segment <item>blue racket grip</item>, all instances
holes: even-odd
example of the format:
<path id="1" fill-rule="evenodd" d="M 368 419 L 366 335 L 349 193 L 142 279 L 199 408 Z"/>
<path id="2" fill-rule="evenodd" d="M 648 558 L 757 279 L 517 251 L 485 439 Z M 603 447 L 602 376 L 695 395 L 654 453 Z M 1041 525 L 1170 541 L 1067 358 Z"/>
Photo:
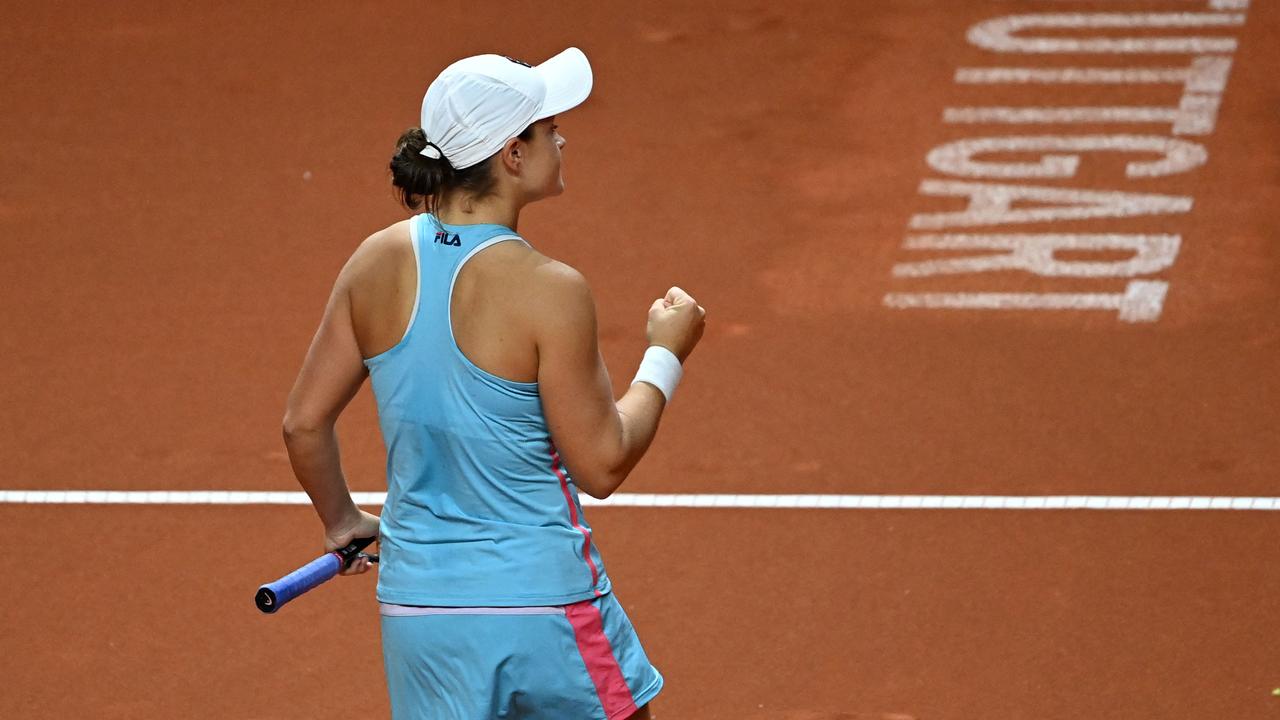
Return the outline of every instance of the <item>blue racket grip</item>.
<path id="1" fill-rule="evenodd" d="M 372 542 L 375 538 L 364 538 L 354 541 L 346 547 L 319 557 L 300 568 L 273 582 L 261 585 L 255 596 L 255 604 L 264 613 L 273 613 L 286 603 L 336 576 L 342 568 L 354 558 L 358 552 Z M 377 562 L 377 556 L 371 556 L 372 561 Z"/>
<path id="2" fill-rule="evenodd" d="M 291 600 L 336 576 L 342 567 L 343 561 L 336 552 L 319 557 L 302 567 L 273 582 L 262 585 L 255 596 L 255 602 L 260 610 L 266 613 L 272 613 Z"/>

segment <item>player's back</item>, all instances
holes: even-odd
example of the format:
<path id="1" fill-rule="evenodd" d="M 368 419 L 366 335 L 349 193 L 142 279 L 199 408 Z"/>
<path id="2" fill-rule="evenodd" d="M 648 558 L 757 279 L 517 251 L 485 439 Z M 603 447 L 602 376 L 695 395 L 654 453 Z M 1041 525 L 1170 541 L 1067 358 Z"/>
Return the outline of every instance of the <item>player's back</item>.
<path id="1" fill-rule="evenodd" d="M 406 275 L 403 263 L 381 283 L 382 294 L 407 300 L 405 288 L 412 289 L 413 304 L 390 302 L 386 311 L 391 325 L 406 307 L 409 314 L 399 341 L 364 361 L 369 370 L 387 452 L 388 499 L 382 515 L 379 600 L 406 605 L 499 606 L 559 605 L 608 593 L 609 583 L 569 475 L 554 446 L 542 410 L 536 379 L 536 351 L 527 327 L 509 318 L 519 312 L 520 262 L 534 255 L 520 237 L 501 225 L 448 225 L 425 213 L 407 221 L 413 260 Z M 358 334 L 375 311 L 353 298 L 352 309 Z"/>

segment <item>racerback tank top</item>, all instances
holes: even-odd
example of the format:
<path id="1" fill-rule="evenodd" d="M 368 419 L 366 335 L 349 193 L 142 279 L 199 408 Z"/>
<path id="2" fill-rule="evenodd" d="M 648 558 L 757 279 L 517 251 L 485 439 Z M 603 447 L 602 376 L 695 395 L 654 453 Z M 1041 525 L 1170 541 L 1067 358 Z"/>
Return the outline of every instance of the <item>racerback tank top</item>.
<path id="1" fill-rule="evenodd" d="M 460 350 L 453 337 L 450 308 L 453 285 L 464 264 L 482 250 L 500 242 L 524 240 L 501 224 L 449 225 L 426 213 L 411 218 L 410 228 L 418 275 L 416 299 L 407 329 L 397 345 L 366 360 L 387 454 L 387 497 L 381 517 L 381 561 L 376 595 L 381 602 L 405 605 L 502 607 L 569 604 L 610 592 L 610 584 L 579 501 L 575 485 L 554 447 L 542 410 L 537 383 L 516 382 L 493 375 L 473 364 Z"/>

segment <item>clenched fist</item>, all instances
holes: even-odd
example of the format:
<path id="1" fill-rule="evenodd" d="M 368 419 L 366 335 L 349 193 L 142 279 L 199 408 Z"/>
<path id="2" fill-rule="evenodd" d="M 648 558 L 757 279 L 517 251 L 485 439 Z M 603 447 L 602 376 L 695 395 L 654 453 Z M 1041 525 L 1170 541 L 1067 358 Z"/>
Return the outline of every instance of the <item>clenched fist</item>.
<path id="1" fill-rule="evenodd" d="M 661 346 L 671 351 L 683 363 L 699 341 L 703 333 L 706 310 L 698 304 L 693 297 L 679 287 L 671 287 L 663 298 L 655 300 L 649 309 L 647 331 L 649 345 Z"/>

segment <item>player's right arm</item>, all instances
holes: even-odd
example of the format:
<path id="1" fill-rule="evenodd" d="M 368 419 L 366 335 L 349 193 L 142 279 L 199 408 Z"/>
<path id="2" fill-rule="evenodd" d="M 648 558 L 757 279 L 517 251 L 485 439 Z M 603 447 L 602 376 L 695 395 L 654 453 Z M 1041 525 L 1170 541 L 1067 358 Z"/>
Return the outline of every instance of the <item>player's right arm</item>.
<path id="1" fill-rule="evenodd" d="M 598 347 L 595 305 L 588 285 L 580 273 L 560 263 L 548 262 L 541 266 L 532 308 L 538 352 L 538 381 L 544 413 L 556 448 L 578 487 L 595 498 L 606 498 L 615 491 L 638 463 L 655 436 L 665 401 L 663 393 L 648 383 L 634 383 L 619 400 L 614 401 L 610 379 Z M 650 344 L 668 348 L 683 362 L 701 337 L 705 312 L 686 292 L 673 287 L 664 298 L 656 299 L 649 311 L 648 334 Z"/>

